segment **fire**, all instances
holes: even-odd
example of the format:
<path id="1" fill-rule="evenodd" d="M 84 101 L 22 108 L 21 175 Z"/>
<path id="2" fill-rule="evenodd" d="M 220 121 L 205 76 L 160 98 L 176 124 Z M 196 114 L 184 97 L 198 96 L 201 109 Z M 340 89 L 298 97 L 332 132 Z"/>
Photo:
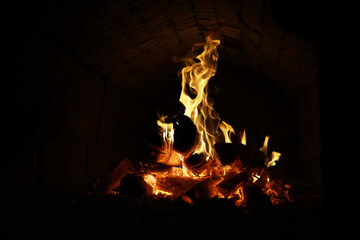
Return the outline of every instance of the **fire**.
<path id="1" fill-rule="evenodd" d="M 157 124 L 161 129 L 163 141 L 167 144 L 165 145 L 170 147 L 174 141 L 174 130 L 173 123 L 165 123 L 167 116 L 159 115 L 159 119 L 157 120 Z"/>
<path id="2" fill-rule="evenodd" d="M 200 136 L 200 142 L 195 149 L 195 153 L 206 155 L 206 161 L 210 158 L 214 158 L 214 146 L 216 139 L 219 119 L 217 113 L 214 109 L 211 102 L 209 102 L 207 84 L 211 77 L 215 75 L 216 72 L 218 56 L 217 47 L 220 43 L 220 40 L 214 40 L 207 36 L 203 52 L 195 58 L 200 61 L 198 62 L 188 58 L 185 62 L 187 66 L 183 68 L 181 72 L 182 80 L 182 89 L 179 101 L 184 105 L 185 109 L 184 115 L 189 117 L 196 126 Z M 196 96 L 192 98 L 191 94 Z"/>
<path id="3" fill-rule="evenodd" d="M 193 205 L 202 198 L 225 198 L 233 200 L 235 206 L 245 206 L 247 201 L 247 189 L 255 186 L 268 196 L 273 204 L 278 204 L 282 198 L 289 199 L 288 188 L 283 186 L 280 182 L 271 180 L 266 168 L 275 166 L 281 155 L 279 152 L 273 151 L 270 159 L 267 155 L 269 136 L 266 136 L 263 146 L 255 151 L 246 145 L 246 136 L 245 129 L 240 135 L 239 142 L 234 145 L 240 151 L 246 151 L 250 158 L 259 159 L 256 154 L 261 153 L 260 159 L 265 160 L 261 165 L 254 165 L 246 162 L 241 154 L 230 162 L 223 164 L 224 159 L 219 157 L 215 148 L 216 143 L 233 144 L 230 136 L 235 134 L 234 128 L 230 124 L 220 120 L 219 115 L 213 108 L 213 102 L 209 100 L 207 84 L 216 73 L 218 57 L 217 46 L 220 45 L 220 40 L 216 40 L 208 36 L 203 47 L 203 52 L 194 59 L 185 59 L 186 66 L 181 70 L 181 84 L 182 88 L 179 100 L 185 108 L 184 115 L 188 117 L 196 127 L 196 137 L 195 146 L 189 150 L 189 154 L 175 150 L 177 121 L 170 121 L 167 116 L 159 115 L 157 122 L 163 143 L 156 162 L 168 166 L 160 168 L 156 164 L 144 165 L 141 170 L 143 179 L 150 188 L 152 196 L 156 198 L 166 198 L 173 199 L 180 198 L 188 204 Z M 203 196 L 198 192 L 200 188 Z"/>
<path id="4" fill-rule="evenodd" d="M 245 128 L 243 132 L 240 136 L 240 138 L 241 144 L 246 145 L 246 135 Z"/>
<path id="5" fill-rule="evenodd" d="M 276 161 L 279 161 L 281 154 L 281 153 L 273 151 L 270 160 L 267 156 L 267 152 L 268 142 L 270 137 L 266 135 L 263 146 L 260 149 L 260 151 L 262 151 L 266 157 L 266 162 L 265 162 L 267 167 L 271 167 L 276 165 Z"/>
<path id="6" fill-rule="evenodd" d="M 228 143 L 232 143 L 231 139 L 230 138 L 230 133 L 235 134 L 235 132 L 232 126 L 223 121 L 222 121 L 220 125 L 220 130 L 222 131 L 225 138 L 225 142 Z M 246 143 L 246 138 L 245 141 Z"/>
<path id="7" fill-rule="evenodd" d="M 174 134 L 174 128 L 173 123 L 166 123 L 166 120 L 167 116 L 161 115 L 159 115 L 159 119 L 157 120 L 157 124 L 161 130 L 163 142 L 163 146 L 161 158 L 160 156 L 157 161 L 167 165 L 174 166 L 178 165 L 181 161 L 178 154 L 174 151 L 173 152 Z"/>

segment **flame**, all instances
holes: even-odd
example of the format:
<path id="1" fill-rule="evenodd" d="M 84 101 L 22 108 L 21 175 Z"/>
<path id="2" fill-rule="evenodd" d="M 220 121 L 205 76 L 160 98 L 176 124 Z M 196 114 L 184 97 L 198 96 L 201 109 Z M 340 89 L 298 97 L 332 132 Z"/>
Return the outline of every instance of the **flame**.
<path id="1" fill-rule="evenodd" d="M 222 121 L 219 126 L 221 131 L 222 131 L 225 138 L 225 143 L 232 143 L 231 139 L 230 138 L 231 133 L 234 134 L 235 134 L 235 132 L 232 126 L 228 124 L 224 121 Z"/>
<path id="2" fill-rule="evenodd" d="M 214 145 L 216 141 L 219 120 L 218 115 L 214 109 L 211 102 L 209 102 L 207 84 L 211 77 L 215 75 L 217 66 L 218 54 L 216 47 L 220 44 L 220 40 L 214 40 L 209 36 L 208 36 L 202 53 L 195 58 L 199 61 L 195 61 L 192 59 L 186 59 L 186 65 L 188 65 L 181 70 L 182 82 L 182 89 L 179 100 L 185 107 L 185 111 L 184 115 L 188 116 L 196 126 L 201 140 L 195 149 L 195 153 L 204 154 L 207 160 L 214 157 Z"/>
<path id="3" fill-rule="evenodd" d="M 159 187 L 157 185 L 157 181 L 156 177 L 150 174 L 147 174 L 143 176 L 144 181 L 152 188 L 152 194 L 155 195 L 160 195 L 169 196 L 174 195 L 170 192 L 169 192 L 159 189 Z"/>
<path id="4" fill-rule="evenodd" d="M 271 160 L 266 163 L 267 168 L 268 167 L 271 167 L 276 165 L 276 161 L 279 161 L 281 154 L 281 153 L 273 151 L 272 154 Z"/>
<path id="5" fill-rule="evenodd" d="M 174 136 L 174 128 L 173 123 L 166 123 L 166 120 L 168 116 L 160 115 L 158 114 L 159 119 L 157 120 L 157 124 L 161 130 L 163 142 L 164 143 L 162 151 L 162 153 L 159 157 L 157 161 L 164 164 L 172 166 L 178 166 L 181 162 L 181 160 L 178 154 L 173 150 Z"/>
<path id="6" fill-rule="evenodd" d="M 261 146 L 260 151 L 262 151 L 266 157 L 267 155 L 267 150 L 269 138 L 269 136 L 266 136 L 262 147 Z"/>
<path id="7" fill-rule="evenodd" d="M 240 139 L 241 143 L 241 144 L 246 145 L 246 135 L 245 128 L 243 132 L 240 136 L 241 140 Z"/>
<path id="8" fill-rule="evenodd" d="M 274 151 L 272 151 L 271 160 L 269 159 L 267 155 L 268 147 L 269 136 L 266 136 L 262 147 L 261 146 L 260 151 L 262 151 L 266 157 L 266 159 L 265 163 L 268 168 L 276 165 L 276 161 L 279 161 L 281 154 L 281 153 Z"/>
<path id="9" fill-rule="evenodd" d="M 159 115 L 159 119 L 157 120 L 157 124 L 161 129 L 163 141 L 169 146 L 173 146 L 172 145 L 174 141 L 174 128 L 173 123 L 166 123 L 166 118 L 169 116 Z"/>

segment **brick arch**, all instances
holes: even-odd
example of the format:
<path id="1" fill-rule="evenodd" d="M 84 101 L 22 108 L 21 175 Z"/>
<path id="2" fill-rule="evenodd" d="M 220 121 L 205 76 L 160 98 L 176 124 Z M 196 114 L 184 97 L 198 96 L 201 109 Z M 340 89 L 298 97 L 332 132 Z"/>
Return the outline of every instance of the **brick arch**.
<path id="1" fill-rule="evenodd" d="M 164 81 L 172 81 L 167 77 L 180 67 L 172 62 L 173 56 L 183 54 L 189 51 L 192 45 L 204 41 L 204 37 L 213 31 L 222 41 L 222 57 L 227 65 L 239 69 L 244 69 L 273 83 L 280 86 L 283 91 L 291 97 L 296 99 L 317 82 L 317 59 L 315 46 L 293 32 L 285 32 L 275 20 L 269 2 L 264 0 L 248 1 L 220 1 L 188 0 L 166 1 L 134 1 L 78 1 L 74 3 L 61 3 L 58 7 L 58 17 L 44 27 L 50 32 L 72 52 L 92 69 L 98 72 L 125 89 L 140 91 L 142 85 L 149 85 L 145 82 L 153 78 L 161 79 L 160 84 Z M 55 23 L 59 28 L 54 28 Z"/>

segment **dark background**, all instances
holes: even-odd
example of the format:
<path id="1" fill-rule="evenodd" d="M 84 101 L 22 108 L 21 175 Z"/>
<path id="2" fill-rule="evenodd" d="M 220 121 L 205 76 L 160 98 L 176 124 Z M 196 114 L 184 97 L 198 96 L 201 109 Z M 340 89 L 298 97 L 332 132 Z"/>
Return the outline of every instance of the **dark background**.
<path id="1" fill-rule="evenodd" d="M 31 1 L 8 4 L 3 11 L 3 93 L 5 106 L 3 110 L 5 147 L 2 159 L 1 182 L 3 206 L 13 214 L 23 216 L 16 230 L 37 232 L 36 227 L 58 215 L 64 217 L 65 213 L 76 216 L 83 222 L 76 231 L 75 219 L 63 228 L 54 227 L 58 222 L 54 221 L 45 232 L 49 234 L 83 232 L 88 230 L 87 212 L 92 210 L 101 223 L 108 210 L 113 217 L 119 210 L 112 201 L 78 210 L 69 199 L 85 192 L 91 179 L 112 170 L 125 156 L 136 164 L 148 154 L 143 139 L 144 131 L 156 123 L 157 111 L 169 115 L 175 114 L 182 108 L 178 101 L 180 90 L 180 80 L 177 74 L 183 65 L 173 61 L 173 56 L 182 56 L 189 52 L 193 44 L 202 42 L 211 31 L 220 39 L 218 72 L 209 84 L 216 111 L 220 114 L 220 118 L 233 125 L 237 133 L 246 128 L 249 143 L 261 146 L 265 135 L 270 135 L 269 149 L 283 153 L 279 163 L 272 171 L 283 180 L 291 184 L 298 197 L 298 205 L 290 211 L 266 212 L 261 217 L 275 216 L 282 221 L 299 218 L 298 227 L 289 227 L 294 235 L 303 229 L 306 236 L 313 234 L 314 239 L 324 235 L 325 221 L 327 163 L 323 161 L 327 153 L 321 150 L 329 145 L 329 127 L 324 122 L 330 113 L 327 101 L 330 97 L 324 58 L 327 45 L 323 42 L 322 4 L 310 1 L 183 1 L 57 1 L 53 2 Z M 42 213 L 41 224 L 24 227 L 37 211 Z M 172 208 L 165 215 L 173 221 L 185 217 Z M 160 219 L 166 219 L 161 209 L 153 213 Z M 193 217 L 198 210 L 186 210 Z M 302 224 L 311 218 L 313 226 Z M 115 216 L 108 221 L 120 221 Z M 250 224 L 249 231 L 258 227 Z M 246 216 L 241 215 L 241 221 L 246 221 Z M 108 228 L 93 224 L 103 230 Z M 304 208 L 306 213 L 298 215 Z M 12 222 L 19 222 L 16 216 Z"/>

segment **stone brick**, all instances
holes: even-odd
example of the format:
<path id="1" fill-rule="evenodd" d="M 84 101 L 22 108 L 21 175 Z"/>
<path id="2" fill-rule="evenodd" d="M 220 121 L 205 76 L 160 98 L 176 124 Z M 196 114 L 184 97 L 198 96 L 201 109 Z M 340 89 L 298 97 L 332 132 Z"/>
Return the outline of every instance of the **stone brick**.
<path id="1" fill-rule="evenodd" d="M 317 57 L 315 53 L 313 54 L 315 55 L 310 55 L 307 53 L 305 54 L 301 60 L 300 67 L 299 71 L 304 75 L 313 80 L 314 81 L 316 81 L 318 78 L 318 67 Z"/>
<path id="2" fill-rule="evenodd" d="M 268 41 L 263 41 L 261 45 L 261 49 L 264 59 L 271 62 L 276 62 L 279 56 L 280 52 L 280 50 L 267 42 Z"/>
<path id="3" fill-rule="evenodd" d="M 252 43 L 252 45 L 257 46 L 259 46 L 262 40 L 262 37 L 259 32 L 252 30 L 248 28 L 246 28 L 244 32 L 244 39 L 245 39 Z"/>
<path id="4" fill-rule="evenodd" d="M 244 33 L 243 38 L 241 43 L 242 47 L 246 53 L 248 53 L 251 58 L 253 58 L 258 59 L 263 57 L 259 55 L 261 50 L 260 48 L 261 42 L 262 40 L 260 35 L 258 32 L 247 29 Z"/>
<path id="5" fill-rule="evenodd" d="M 273 18 L 274 17 L 270 16 L 264 19 L 263 28 L 264 41 L 266 41 L 270 44 L 277 48 L 283 47 L 282 46 L 284 34 L 282 30 Z"/>
<path id="6" fill-rule="evenodd" d="M 287 93 L 292 96 L 292 98 L 297 100 L 300 96 L 308 91 L 315 82 L 311 79 L 309 79 L 305 74 L 304 76 L 301 72 L 297 72 L 295 73 L 290 75 L 289 79 L 283 84 L 283 86 Z"/>
<path id="7" fill-rule="evenodd" d="M 294 33 L 290 32 L 289 34 L 289 32 L 284 35 L 284 39 L 283 48 L 288 50 L 291 53 L 295 55 L 300 55 L 303 51 L 304 45 L 305 47 L 306 42 L 303 38 L 299 36 Z"/>
<path id="8" fill-rule="evenodd" d="M 239 1 L 234 1 L 231 5 L 226 3 L 228 2 L 221 0 L 215 0 L 215 4 L 217 16 L 219 23 L 236 27 L 239 23 L 239 15 L 238 15 L 240 7 Z"/>
<path id="9" fill-rule="evenodd" d="M 278 60 L 278 64 L 281 68 L 285 69 L 291 73 L 298 71 L 301 65 L 300 66 L 299 58 L 295 55 L 290 53 L 287 49 L 283 49 L 280 53 L 280 55 Z"/>
<path id="10" fill-rule="evenodd" d="M 185 0 L 181 0 L 177 1 L 173 1 L 167 6 L 167 10 L 169 13 L 173 23 L 175 24 L 178 33 L 180 37 L 184 42 L 191 47 L 195 43 L 199 43 L 199 41 L 203 41 L 200 30 L 197 26 L 196 18 L 193 13 L 192 6 L 190 2 Z"/>
<path id="11" fill-rule="evenodd" d="M 184 28 L 188 25 L 193 25 L 196 23 L 196 19 L 194 17 L 192 13 L 192 7 L 190 2 L 185 0 L 175 0 L 177 1 L 172 1 L 166 7 L 170 14 L 170 16 L 173 20 L 173 22 L 178 26 L 176 27 Z"/>
<path id="12" fill-rule="evenodd" d="M 252 28 L 258 31 L 260 31 L 262 27 L 261 24 L 261 19 L 263 12 L 263 6 L 262 1 L 258 1 L 250 0 L 251 1 L 246 0 L 241 2 L 241 11 L 240 9 L 241 15 L 241 19 L 248 25 Z"/>
<path id="13" fill-rule="evenodd" d="M 198 23 L 206 26 L 209 25 L 214 25 L 218 23 L 217 20 L 217 14 L 215 10 L 215 6 L 213 2 L 201 0 L 198 0 L 193 2 L 194 8 L 194 12 L 196 16 Z"/>
<path id="14" fill-rule="evenodd" d="M 55 139 L 50 139 L 45 141 L 43 148 L 41 169 L 42 183 L 45 190 L 78 190 L 82 188 L 85 183 L 84 179 L 86 162 L 86 145 Z"/>
<path id="15" fill-rule="evenodd" d="M 225 25 L 221 26 L 221 33 L 224 35 L 232 38 L 241 39 L 243 31 L 243 29 L 241 28 Z"/>
<path id="16" fill-rule="evenodd" d="M 280 87 L 280 88 L 285 85 L 283 84 L 289 79 L 290 73 L 285 69 L 279 67 L 277 63 L 266 61 L 260 61 L 258 67 L 259 65 L 259 69 L 270 82 L 275 85 Z"/>

